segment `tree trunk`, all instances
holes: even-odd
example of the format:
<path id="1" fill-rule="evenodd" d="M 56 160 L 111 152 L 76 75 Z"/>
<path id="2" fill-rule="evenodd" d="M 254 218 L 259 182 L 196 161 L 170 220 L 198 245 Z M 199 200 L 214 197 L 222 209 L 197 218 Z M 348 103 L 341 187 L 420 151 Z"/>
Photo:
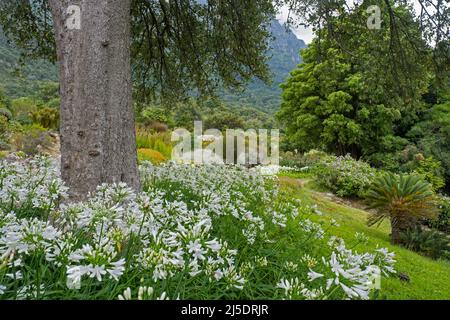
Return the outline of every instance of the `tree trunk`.
<path id="1" fill-rule="evenodd" d="M 403 243 L 402 236 L 405 232 L 415 228 L 417 225 L 417 220 L 408 213 L 399 213 L 395 215 L 395 216 L 391 218 L 391 240 L 392 244 L 398 245 Z"/>
<path id="2" fill-rule="evenodd" d="M 401 238 L 402 233 L 407 230 L 400 229 L 399 226 L 391 222 L 391 230 L 392 228 L 391 235 L 391 243 L 397 245 L 402 243 Z"/>
<path id="3" fill-rule="evenodd" d="M 131 16 L 130 12 L 131 0 L 49 0 L 52 11 L 60 72 L 61 114 L 61 167 L 62 177 L 70 189 L 70 201 L 81 201 L 100 184 L 124 182 L 136 190 L 139 188 L 139 181 L 135 143 L 135 128 L 132 95 L 130 52 L 131 35 L 130 30 Z M 68 8 L 74 5 L 81 9 L 79 29 L 66 24 L 66 20 L 74 18 Z"/>

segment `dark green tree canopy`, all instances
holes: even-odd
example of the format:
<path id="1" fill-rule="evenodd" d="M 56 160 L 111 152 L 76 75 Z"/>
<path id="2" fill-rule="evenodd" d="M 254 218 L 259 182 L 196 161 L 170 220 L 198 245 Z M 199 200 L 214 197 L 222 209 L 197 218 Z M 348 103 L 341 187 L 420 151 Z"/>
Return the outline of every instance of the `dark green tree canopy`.
<path id="1" fill-rule="evenodd" d="M 283 87 L 283 101 L 279 117 L 286 126 L 288 136 L 293 146 L 303 151 L 319 147 L 327 151 L 343 155 L 349 153 L 356 157 L 364 156 L 369 157 L 380 151 L 390 152 L 392 148 L 402 147 L 401 138 L 414 122 L 417 113 L 423 109 L 422 96 L 426 91 L 430 80 L 431 50 L 421 36 L 420 29 L 409 8 L 405 6 L 396 6 L 392 8 L 396 16 L 403 21 L 405 32 L 397 35 L 392 40 L 392 34 L 388 28 L 377 30 L 370 30 L 361 22 L 367 19 L 366 6 L 362 5 L 356 10 L 348 13 L 343 3 L 341 14 L 331 18 L 333 27 L 320 29 L 315 40 L 303 53 L 304 64 L 294 71 Z M 383 20 L 389 19 L 389 10 L 384 10 Z M 334 29 L 339 30 L 339 35 L 334 35 Z M 399 45 L 392 45 L 395 40 Z"/>

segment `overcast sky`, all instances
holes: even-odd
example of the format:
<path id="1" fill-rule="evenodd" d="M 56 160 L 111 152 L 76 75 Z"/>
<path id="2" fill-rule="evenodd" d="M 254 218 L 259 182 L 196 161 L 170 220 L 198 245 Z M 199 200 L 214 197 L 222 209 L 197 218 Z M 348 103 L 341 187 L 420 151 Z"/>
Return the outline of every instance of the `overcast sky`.
<path id="1" fill-rule="evenodd" d="M 294 29 L 292 30 L 298 38 L 303 40 L 308 44 L 310 43 L 314 36 L 312 31 L 309 29 L 301 28 L 297 28 L 299 29 Z M 282 12 L 281 12 L 277 15 L 277 19 L 281 21 L 281 22 L 285 22 L 287 19 L 288 14 L 288 10 L 287 8 L 283 8 Z M 416 12 L 420 12 L 420 5 L 418 1 L 416 0 L 410 0 L 410 2 L 414 3 L 414 7 L 416 11 Z M 351 4 L 354 1 L 350 0 L 346 1 Z"/>

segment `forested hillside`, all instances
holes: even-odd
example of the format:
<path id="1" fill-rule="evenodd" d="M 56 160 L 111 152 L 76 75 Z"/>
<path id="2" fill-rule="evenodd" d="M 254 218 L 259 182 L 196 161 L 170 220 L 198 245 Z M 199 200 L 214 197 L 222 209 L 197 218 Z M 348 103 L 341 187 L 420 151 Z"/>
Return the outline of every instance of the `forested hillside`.
<path id="1" fill-rule="evenodd" d="M 272 113 L 277 110 L 280 102 L 280 96 L 281 90 L 279 86 L 286 78 L 289 74 L 301 61 L 299 57 L 299 51 L 307 46 L 302 40 L 297 39 L 293 33 L 289 32 L 279 22 L 274 20 L 271 25 L 271 30 L 273 38 L 271 45 L 269 66 L 273 76 L 273 80 L 272 84 L 267 85 L 260 81 L 253 81 L 244 91 L 238 92 L 233 92 L 220 90 L 220 96 L 226 103 L 252 106 L 260 110 Z M 4 87 L 6 94 L 12 98 L 16 98 L 24 96 L 29 96 L 36 92 L 39 85 L 39 81 L 57 81 L 57 70 L 55 66 L 47 62 L 41 61 L 32 61 L 28 60 L 24 65 L 20 64 L 20 52 L 12 46 L 8 44 L 3 34 L 0 31 L 0 86 Z"/>
<path id="2" fill-rule="evenodd" d="M 35 61 L 27 60 L 26 63 L 21 63 L 20 52 L 11 45 L 7 43 L 7 41 L 0 29 L 0 87 L 3 87 L 7 95 L 12 98 L 16 98 L 34 95 L 38 89 L 40 81 L 57 81 L 57 70 L 55 66 L 45 61 Z"/>
<path id="3" fill-rule="evenodd" d="M 270 69 L 273 75 L 273 81 L 271 85 L 267 85 L 259 81 L 255 81 L 249 84 L 246 90 L 239 92 L 224 92 L 221 96 L 225 102 L 252 105 L 261 110 L 267 111 L 271 113 L 275 111 L 279 108 L 281 90 L 279 86 L 286 79 L 289 74 L 301 61 L 299 53 L 301 49 L 307 48 L 305 42 L 297 38 L 293 33 L 289 31 L 277 21 L 273 21 L 271 25 L 271 33 L 274 38 L 271 44 L 271 49 L 269 53 L 271 57 L 269 63 Z"/>

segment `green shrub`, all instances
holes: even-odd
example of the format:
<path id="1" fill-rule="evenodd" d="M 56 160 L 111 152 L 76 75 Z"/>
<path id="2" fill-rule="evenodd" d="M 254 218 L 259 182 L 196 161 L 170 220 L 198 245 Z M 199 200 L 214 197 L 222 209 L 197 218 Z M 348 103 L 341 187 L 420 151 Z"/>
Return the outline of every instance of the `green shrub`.
<path id="1" fill-rule="evenodd" d="M 323 151 L 313 149 L 309 151 L 310 152 L 304 154 L 305 161 L 306 161 L 311 164 L 314 164 L 324 160 L 328 158 L 328 154 Z"/>
<path id="2" fill-rule="evenodd" d="M 11 102 L 10 100 L 6 95 L 4 91 L 3 87 L 0 87 L 0 108 L 9 109 L 11 106 Z"/>
<path id="3" fill-rule="evenodd" d="M 204 123 L 205 129 L 216 129 L 224 133 L 227 129 L 242 129 L 245 127 L 244 120 L 240 116 L 235 113 L 227 111 L 218 111 L 211 114 L 205 119 Z"/>
<path id="4" fill-rule="evenodd" d="M 280 165 L 283 167 L 297 168 L 301 168 L 306 167 L 305 162 L 303 155 L 298 153 L 287 152 L 282 154 L 281 153 L 280 161 Z"/>
<path id="5" fill-rule="evenodd" d="M 163 108 L 155 107 L 146 107 L 138 116 L 138 121 L 148 127 L 157 127 L 156 129 L 160 128 L 162 123 L 168 126 L 173 126 L 174 122 L 169 112 Z M 163 132 L 168 130 L 166 126 L 166 130 L 157 130 Z"/>
<path id="6" fill-rule="evenodd" d="M 13 116 L 10 110 L 5 108 L 0 108 L 0 116 L 3 116 L 7 118 L 7 120 L 12 120 L 13 118 Z"/>
<path id="7" fill-rule="evenodd" d="M 9 151 L 11 149 L 10 140 L 11 136 L 15 133 L 20 131 L 21 129 L 21 125 L 15 121 L 11 121 L 5 116 L 4 115 L 0 114 L 0 150 L 6 151 L 5 150 Z"/>
<path id="8" fill-rule="evenodd" d="M 281 155 L 280 165 L 284 167 L 297 168 L 307 168 L 311 171 L 318 163 L 326 158 L 327 154 L 323 152 L 315 150 L 311 150 L 310 152 L 303 154 L 295 152 L 286 152 Z"/>
<path id="9" fill-rule="evenodd" d="M 6 141 L 2 139 L 0 139 L 0 152 L 6 152 L 10 150 L 11 148 L 10 144 Z"/>
<path id="10" fill-rule="evenodd" d="M 48 107 L 53 108 L 59 108 L 61 104 L 61 102 L 60 98 L 55 98 L 50 100 L 46 103 L 47 108 Z"/>
<path id="11" fill-rule="evenodd" d="M 441 231 L 449 233 L 450 231 L 450 197 L 448 197 L 440 196 L 438 202 L 438 207 L 439 213 L 437 219 L 430 221 L 429 221 L 428 225 L 433 228 L 438 230 Z"/>
<path id="12" fill-rule="evenodd" d="M 421 152 L 427 156 L 432 156 L 441 162 L 446 180 L 446 192 L 450 192 L 450 146 L 449 142 L 450 132 L 450 101 L 448 93 L 444 93 L 442 97 L 438 99 L 438 103 L 432 106 L 424 113 L 421 121 L 415 124 L 407 135 L 411 140 L 416 142 Z"/>
<path id="13" fill-rule="evenodd" d="M 444 174 L 442 166 L 440 161 L 436 160 L 432 157 L 424 159 L 420 159 L 418 168 L 413 172 L 423 177 L 427 181 L 431 183 L 435 191 L 442 189 L 445 185 L 445 179 L 443 178 Z"/>
<path id="14" fill-rule="evenodd" d="M 58 82 L 41 82 L 38 91 L 35 97 L 37 100 L 41 101 L 45 104 L 48 105 L 51 100 L 54 100 L 59 99 L 59 87 L 60 87 Z"/>
<path id="15" fill-rule="evenodd" d="M 46 107 L 43 108 L 38 110 L 30 113 L 30 116 L 34 123 L 36 123 L 47 129 L 58 129 L 59 125 L 59 110 L 54 108 Z"/>
<path id="16" fill-rule="evenodd" d="M 8 120 L 5 116 L 1 115 L 0 116 L 0 139 L 4 139 L 8 131 Z"/>
<path id="17" fill-rule="evenodd" d="M 369 164 L 362 161 L 358 161 L 349 156 L 341 157 L 330 156 L 320 162 L 316 171 L 317 182 L 321 185 L 329 189 L 333 192 L 342 197 L 364 197 L 364 195 L 377 175 L 377 171 L 370 166 Z"/>
<path id="18" fill-rule="evenodd" d="M 29 114 L 38 110 L 36 103 L 32 100 L 28 98 L 20 98 L 12 101 L 12 106 L 11 108 L 15 119 L 22 124 L 32 124 L 32 120 Z"/>
<path id="19" fill-rule="evenodd" d="M 403 246 L 410 250 L 423 254 L 434 259 L 445 258 L 450 258 L 450 243 L 448 239 L 442 234 L 438 232 L 433 230 L 429 231 L 423 230 L 420 228 L 415 228 L 407 231 L 401 234 L 401 241 Z"/>
<path id="20" fill-rule="evenodd" d="M 0 151 L 3 150 L 9 150 L 10 148 L 9 142 L 9 138 L 11 130 L 11 125 L 9 119 L 5 116 L 0 113 Z"/>

